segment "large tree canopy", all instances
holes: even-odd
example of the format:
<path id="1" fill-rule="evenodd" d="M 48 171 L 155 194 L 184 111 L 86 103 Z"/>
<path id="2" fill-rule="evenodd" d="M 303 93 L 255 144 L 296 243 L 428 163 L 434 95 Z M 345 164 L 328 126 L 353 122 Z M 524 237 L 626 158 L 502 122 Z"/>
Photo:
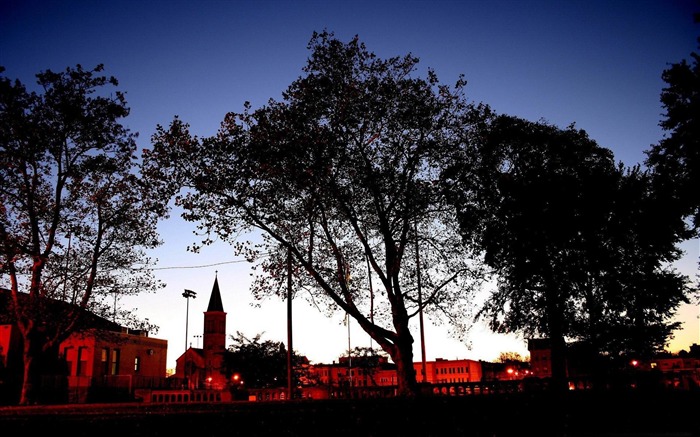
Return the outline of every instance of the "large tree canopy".
<path id="1" fill-rule="evenodd" d="M 98 93 L 104 86 L 117 86 L 116 79 L 102 76 L 102 65 L 88 71 L 79 66 L 59 73 L 46 71 L 36 75 L 43 94 L 27 91 L 23 83 L 0 77 L 0 243 L 0 287 L 11 291 L 12 317 L 24 340 L 24 383 L 20 397 L 21 404 L 34 402 L 33 383 L 35 363 L 80 327 L 81 314 L 88 310 L 133 327 L 135 320 L 128 311 L 119 315 L 110 304 L 117 296 L 156 289 L 157 284 L 147 268 L 150 263 L 143 250 L 159 245 L 156 230 L 159 209 L 147 202 L 138 179 L 134 172 L 136 147 L 133 136 L 119 121 L 129 113 L 123 94 L 119 91 L 109 94 Z M 67 310 L 57 314 L 46 309 L 53 299 L 69 303 Z M 141 328 L 154 328 L 145 323 Z"/>
<path id="2" fill-rule="evenodd" d="M 570 340 L 584 340 L 593 344 L 598 352 L 615 355 L 631 352 L 648 352 L 662 348 L 675 326 L 670 320 L 679 304 L 685 300 L 687 279 L 667 267 L 679 257 L 677 231 L 682 224 L 680 217 L 657 219 L 659 200 L 650 189 L 649 177 L 636 169 L 627 171 L 615 165 L 612 153 L 591 140 L 584 131 L 570 127 L 561 129 L 543 122 L 536 123 L 504 115 L 494 118 L 482 131 L 481 139 L 444 173 L 443 180 L 459 211 L 460 225 L 466 239 L 484 251 L 485 262 L 496 274 L 497 286 L 480 312 L 495 332 L 517 332 L 529 337 L 550 337 L 552 348 L 552 377 L 565 388 L 565 343 Z"/>
<path id="3" fill-rule="evenodd" d="M 647 164 L 654 172 L 657 191 L 663 192 L 668 201 L 665 210 L 679 211 L 691 218 L 696 233 L 700 224 L 700 55 L 694 52 L 690 54 L 691 61 L 684 60 L 672 65 L 662 73 L 662 78 L 667 85 L 661 92 L 661 102 L 666 111 L 660 125 L 669 135 L 647 151 Z M 700 23 L 700 14 L 695 14 L 695 21 Z M 692 234 L 686 237 L 692 238 Z"/>
<path id="4" fill-rule="evenodd" d="M 464 326 L 470 293 L 479 282 L 479 268 L 455 233 L 453 209 L 443 200 L 437 181 L 442 161 L 468 139 L 469 128 L 489 109 L 468 103 L 462 94 L 465 83 L 460 77 L 454 88 L 440 84 L 431 70 L 424 79 L 414 77 L 418 60 L 410 55 L 382 60 L 373 54 L 356 38 L 345 44 L 328 32 L 313 35 L 309 46 L 311 53 L 304 75 L 288 87 L 281 102 L 273 101 L 253 112 L 247 103 L 243 112 L 227 114 L 216 136 L 201 139 L 191 136 L 188 125 L 176 118 L 167 129 L 159 126 L 153 138 L 153 150 L 144 155 L 146 174 L 162 188 L 166 199 L 174 195 L 187 220 L 199 222 L 202 230 L 230 242 L 254 260 L 258 260 L 263 271 L 257 276 L 253 292 L 259 297 L 272 293 L 286 294 L 287 255 L 293 260 L 295 294 L 311 299 L 315 305 L 348 313 L 397 364 L 400 395 L 413 395 L 418 392 L 413 362 L 413 336 L 408 326 L 411 319 L 422 311 Z M 261 230 L 263 240 L 259 246 L 243 244 L 237 237 L 250 229 Z"/>
<path id="5" fill-rule="evenodd" d="M 586 261 L 581 270 L 585 274 L 576 286 L 583 311 L 572 328 L 571 338 L 587 341 L 594 346 L 594 350 L 611 359 L 627 357 L 649 358 L 663 350 L 674 332 L 681 324 L 672 320 L 680 304 L 687 303 L 692 291 L 689 278 L 676 270 L 673 265 L 682 255 L 679 245 L 685 226 L 682 215 L 661 210 L 666 204 L 666 198 L 654 189 L 652 175 L 636 166 L 628 169 L 619 168 L 602 202 L 600 220 L 594 225 L 584 252 Z"/>

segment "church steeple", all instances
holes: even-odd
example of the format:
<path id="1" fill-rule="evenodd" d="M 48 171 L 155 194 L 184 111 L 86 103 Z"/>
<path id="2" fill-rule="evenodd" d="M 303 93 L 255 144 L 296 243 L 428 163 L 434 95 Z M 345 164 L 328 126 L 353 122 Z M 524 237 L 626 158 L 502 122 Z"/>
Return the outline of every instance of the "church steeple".
<path id="1" fill-rule="evenodd" d="M 215 279 L 207 310 L 207 312 L 217 311 L 218 312 L 224 312 L 223 308 L 221 296 L 218 281 L 218 274 Z"/>
<path id="2" fill-rule="evenodd" d="M 218 278 L 216 275 L 207 310 L 204 314 L 203 351 L 205 362 L 205 372 L 207 384 L 212 387 L 216 386 L 220 386 L 225 382 L 225 378 L 223 374 L 223 357 L 226 350 L 226 314 L 223 310 L 221 295 L 218 282 Z"/>

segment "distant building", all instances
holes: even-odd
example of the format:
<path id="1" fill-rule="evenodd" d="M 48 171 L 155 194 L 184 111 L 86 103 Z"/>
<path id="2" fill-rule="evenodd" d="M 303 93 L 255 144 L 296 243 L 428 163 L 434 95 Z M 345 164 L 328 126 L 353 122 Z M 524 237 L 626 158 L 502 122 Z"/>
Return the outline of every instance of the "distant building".
<path id="1" fill-rule="evenodd" d="M 418 382 L 423 382 L 432 384 L 443 383 L 466 382 L 476 382 L 482 380 L 482 367 L 479 361 L 466 359 L 448 360 L 442 358 L 438 358 L 434 361 L 426 361 L 426 378 L 422 378 L 422 362 L 418 362 L 414 363 Z"/>
<path id="2" fill-rule="evenodd" d="M 330 364 L 313 364 L 309 366 L 309 373 L 317 385 L 324 387 L 366 387 L 387 386 L 396 385 L 396 377 L 395 364 L 389 363 L 387 358 L 383 356 L 377 356 L 373 357 L 368 357 L 354 358 L 350 360 L 346 357 L 341 357 L 338 362 L 334 362 Z"/>
<path id="3" fill-rule="evenodd" d="M 72 335 L 61 344 L 60 355 L 66 362 L 68 382 L 69 402 L 85 402 L 92 399 L 114 400 L 115 396 L 126 400 L 130 399 L 134 389 L 145 386 L 158 386 L 166 374 L 167 340 L 149 338 L 146 331 L 130 331 L 123 327 L 120 332 L 105 332 L 93 329 Z"/>
<path id="4" fill-rule="evenodd" d="M 540 378 L 546 378 L 551 377 L 552 373 L 551 362 L 551 342 L 547 339 L 528 339 L 528 350 L 530 354 L 530 369 L 532 376 Z"/>
<path id="5" fill-rule="evenodd" d="M 510 381 L 519 380 L 532 377 L 532 372 L 530 368 L 530 363 L 517 361 L 511 362 L 492 362 L 480 361 L 480 364 L 482 375 L 481 381 Z"/>
<path id="6" fill-rule="evenodd" d="M 385 356 L 377 357 L 377 362 L 370 365 L 364 364 L 362 359 L 354 359 L 349 366 L 347 357 L 342 357 L 338 363 L 326 364 L 312 364 L 310 371 L 319 385 L 333 387 L 378 387 L 393 386 L 397 384 L 395 364 L 389 362 Z M 426 378 L 422 378 L 422 362 L 414 362 L 414 366 L 417 376 L 417 381 L 431 384 L 461 382 L 476 382 L 482 379 L 481 363 L 478 361 L 465 359 L 455 360 L 447 360 L 439 358 L 434 361 L 426 361 Z"/>
<path id="7" fill-rule="evenodd" d="M 666 388 L 690 390 L 700 390 L 700 357 L 685 357 L 677 356 L 675 357 L 667 357 L 655 359 L 650 362 L 650 370 L 661 372 L 663 381 Z"/>
<path id="8" fill-rule="evenodd" d="M 594 363 L 592 361 L 596 355 L 591 349 L 589 344 L 585 342 L 574 342 L 566 345 L 566 373 L 568 377 L 576 378 L 589 376 Z M 550 339 L 546 338 L 528 339 L 528 350 L 530 353 L 530 366 L 531 376 L 539 378 L 550 378 L 552 375 L 552 363 L 551 344 Z"/>
<path id="9" fill-rule="evenodd" d="M 167 340 L 152 338 L 144 331 L 132 331 L 108 320 L 87 312 L 80 328 L 73 333 L 52 352 L 45 357 L 39 382 L 40 397 L 47 402 L 88 402 L 98 400 L 120 398 L 126 400 L 131 396 L 135 388 L 141 386 L 156 386 L 162 383 L 166 374 Z M 13 403 L 17 401 L 23 375 L 22 338 L 13 319 L 13 313 L 9 308 L 10 290 L 0 289 L 0 403 Z M 58 313 L 70 305 L 65 302 L 50 300 L 48 306 Z"/>

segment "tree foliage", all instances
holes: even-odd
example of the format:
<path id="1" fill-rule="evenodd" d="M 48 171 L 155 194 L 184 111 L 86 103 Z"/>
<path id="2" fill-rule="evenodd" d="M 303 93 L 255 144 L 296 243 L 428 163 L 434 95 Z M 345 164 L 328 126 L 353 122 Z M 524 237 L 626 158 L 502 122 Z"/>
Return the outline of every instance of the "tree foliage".
<path id="1" fill-rule="evenodd" d="M 669 135 L 648 150 L 646 164 L 654 171 L 656 190 L 663 193 L 667 200 L 664 211 L 679 211 L 686 216 L 691 218 L 695 234 L 686 235 L 686 239 L 696 235 L 700 224 L 700 162 L 700 55 L 694 52 L 689 55 L 691 60 L 683 60 L 672 65 L 662 73 L 662 79 L 667 85 L 662 91 L 660 99 L 665 111 L 660 125 Z M 695 13 L 695 23 L 700 22 L 700 14 Z"/>
<path id="2" fill-rule="evenodd" d="M 688 302 L 694 291 L 690 284 L 690 279 L 676 270 L 673 265 L 683 255 L 679 247 L 685 227 L 682 215 L 660 210 L 666 205 L 666 198 L 654 189 L 652 175 L 636 166 L 629 169 L 619 168 L 613 185 L 609 187 L 606 207 L 607 219 L 600 222 L 597 234 L 600 244 L 586 248 L 587 266 L 587 279 L 581 286 L 584 312 L 577 322 L 572 337 L 591 343 L 595 351 L 614 360 L 632 356 L 639 358 L 649 358 L 664 349 L 674 331 L 680 327 L 680 323 L 672 320 L 679 306 Z"/>
<path id="3" fill-rule="evenodd" d="M 118 85 L 116 78 L 102 76 L 103 65 L 87 71 L 79 65 L 61 72 L 46 71 L 36 75 L 41 94 L 29 92 L 20 81 L 0 78 L 0 286 L 10 290 L 14 320 L 24 340 L 24 382 L 19 403 L 33 403 L 34 359 L 55 348 L 74 331 L 81 328 L 80 322 L 86 310 L 116 320 L 117 314 L 111 303 L 118 296 L 156 289 L 157 285 L 147 268 L 149 261 L 143 249 L 159 245 L 156 230 L 159 209 L 144 198 L 141 183 L 134 173 L 136 148 L 134 137 L 120 122 L 129 112 L 123 92 L 101 93 L 102 88 Z M 47 305 L 56 300 L 69 303 L 61 313 L 52 313 Z M 117 320 L 130 324 L 136 321 L 127 310 Z M 146 321 L 139 327 L 154 329 Z"/>
<path id="4" fill-rule="evenodd" d="M 488 108 L 468 103 L 463 94 L 465 82 L 460 78 L 453 88 L 440 84 L 434 72 L 429 70 L 426 78 L 414 78 L 418 60 L 411 55 L 380 60 L 355 38 L 346 44 L 336 39 L 331 32 L 314 33 L 309 45 L 311 52 L 303 76 L 292 83 L 283 95 L 284 101 L 271 101 L 254 112 L 247 103 L 242 113 L 228 113 L 216 136 L 200 139 L 190 134 L 188 125 L 176 118 L 167 129 L 159 126 L 153 138 L 153 150 L 144 156 L 147 173 L 166 200 L 174 194 L 186 220 L 199 222 L 201 230 L 233 244 L 261 268 L 252 292 L 259 298 L 272 294 L 286 295 L 287 257 L 292 259 L 295 295 L 304 297 L 325 310 L 349 313 L 398 366 L 399 392 L 403 395 L 417 394 L 410 321 L 422 308 L 429 314 L 458 326 L 464 324 L 470 294 L 480 281 L 480 270 L 454 229 L 454 213 L 436 184 L 442 161 L 467 140 L 470 127 Z M 241 243 L 238 235 L 253 230 L 261 231 L 262 240 L 258 245 Z"/>
<path id="5" fill-rule="evenodd" d="M 250 339 L 240 332 L 237 332 L 236 336 L 230 336 L 233 342 L 224 356 L 224 366 L 229 377 L 239 377 L 238 381 L 247 388 L 275 388 L 287 385 L 287 350 L 284 343 L 268 340 L 262 341 L 262 334 L 258 334 Z M 293 352 L 292 359 L 295 380 L 292 385 L 296 387 L 305 376 L 302 366 L 305 362 L 304 358 Z"/>
<path id="6" fill-rule="evenodd" d="M 651 189 L 650 178 L 638 168 L 628 169 L 615 165 L 611 152 L 592 141 L 585 132 L 572 126 L 563 130 L 543 122 L 535 123 L 509 116 L 496 116 L 483 130 L 481 141 L 445 172 L 443 180 L 460 210 L 460 226 L 469 242 L 482 248 L 486 263 L 496 275 L 497 285 L 478 315 L 486 319 L 496 333 L 523 333 L 527 338 L 549 337 L 552 345 L 552 376 L 563 388 L 566 374 L 565 353 L 567 340 L 584 340 L 591 343 L 598 353 L 617 355 L 631 352 L 648 354 L 662 349 L 676 325 L 670 320 L 679 304 L 686 301 L 687 279 L 667 266 L 679 257 L 677 231 L 683 225 L 679 217 L 668 216 L 660 221 L 656 213 L 661 201 Z"/>
<path id="7" fill-rule="evenodd" d="M 518 352 L 501 352 L 497 358 L 496 362 L 503 363 L 524 363 L 529 362 L 529 357 L 525 358 L 521 356 Z"/>

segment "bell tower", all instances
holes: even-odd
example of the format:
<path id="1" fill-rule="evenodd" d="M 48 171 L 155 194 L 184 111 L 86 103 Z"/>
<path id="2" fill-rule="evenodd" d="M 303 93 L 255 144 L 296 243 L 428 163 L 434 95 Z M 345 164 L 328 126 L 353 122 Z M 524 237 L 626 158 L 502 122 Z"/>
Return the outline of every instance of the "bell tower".
<path id="1" fill-rule="evenodd" d="M 207 310 L 204 313 L 203 350 L 205 362 L 205 383 L 208 388 L 217 389 L 223 389 L 226 381 L 223 366 L 224 355 L 226 350 L 226 320 L 227 312 L 224 313 L 217 274 L 214 282 Z"/>

